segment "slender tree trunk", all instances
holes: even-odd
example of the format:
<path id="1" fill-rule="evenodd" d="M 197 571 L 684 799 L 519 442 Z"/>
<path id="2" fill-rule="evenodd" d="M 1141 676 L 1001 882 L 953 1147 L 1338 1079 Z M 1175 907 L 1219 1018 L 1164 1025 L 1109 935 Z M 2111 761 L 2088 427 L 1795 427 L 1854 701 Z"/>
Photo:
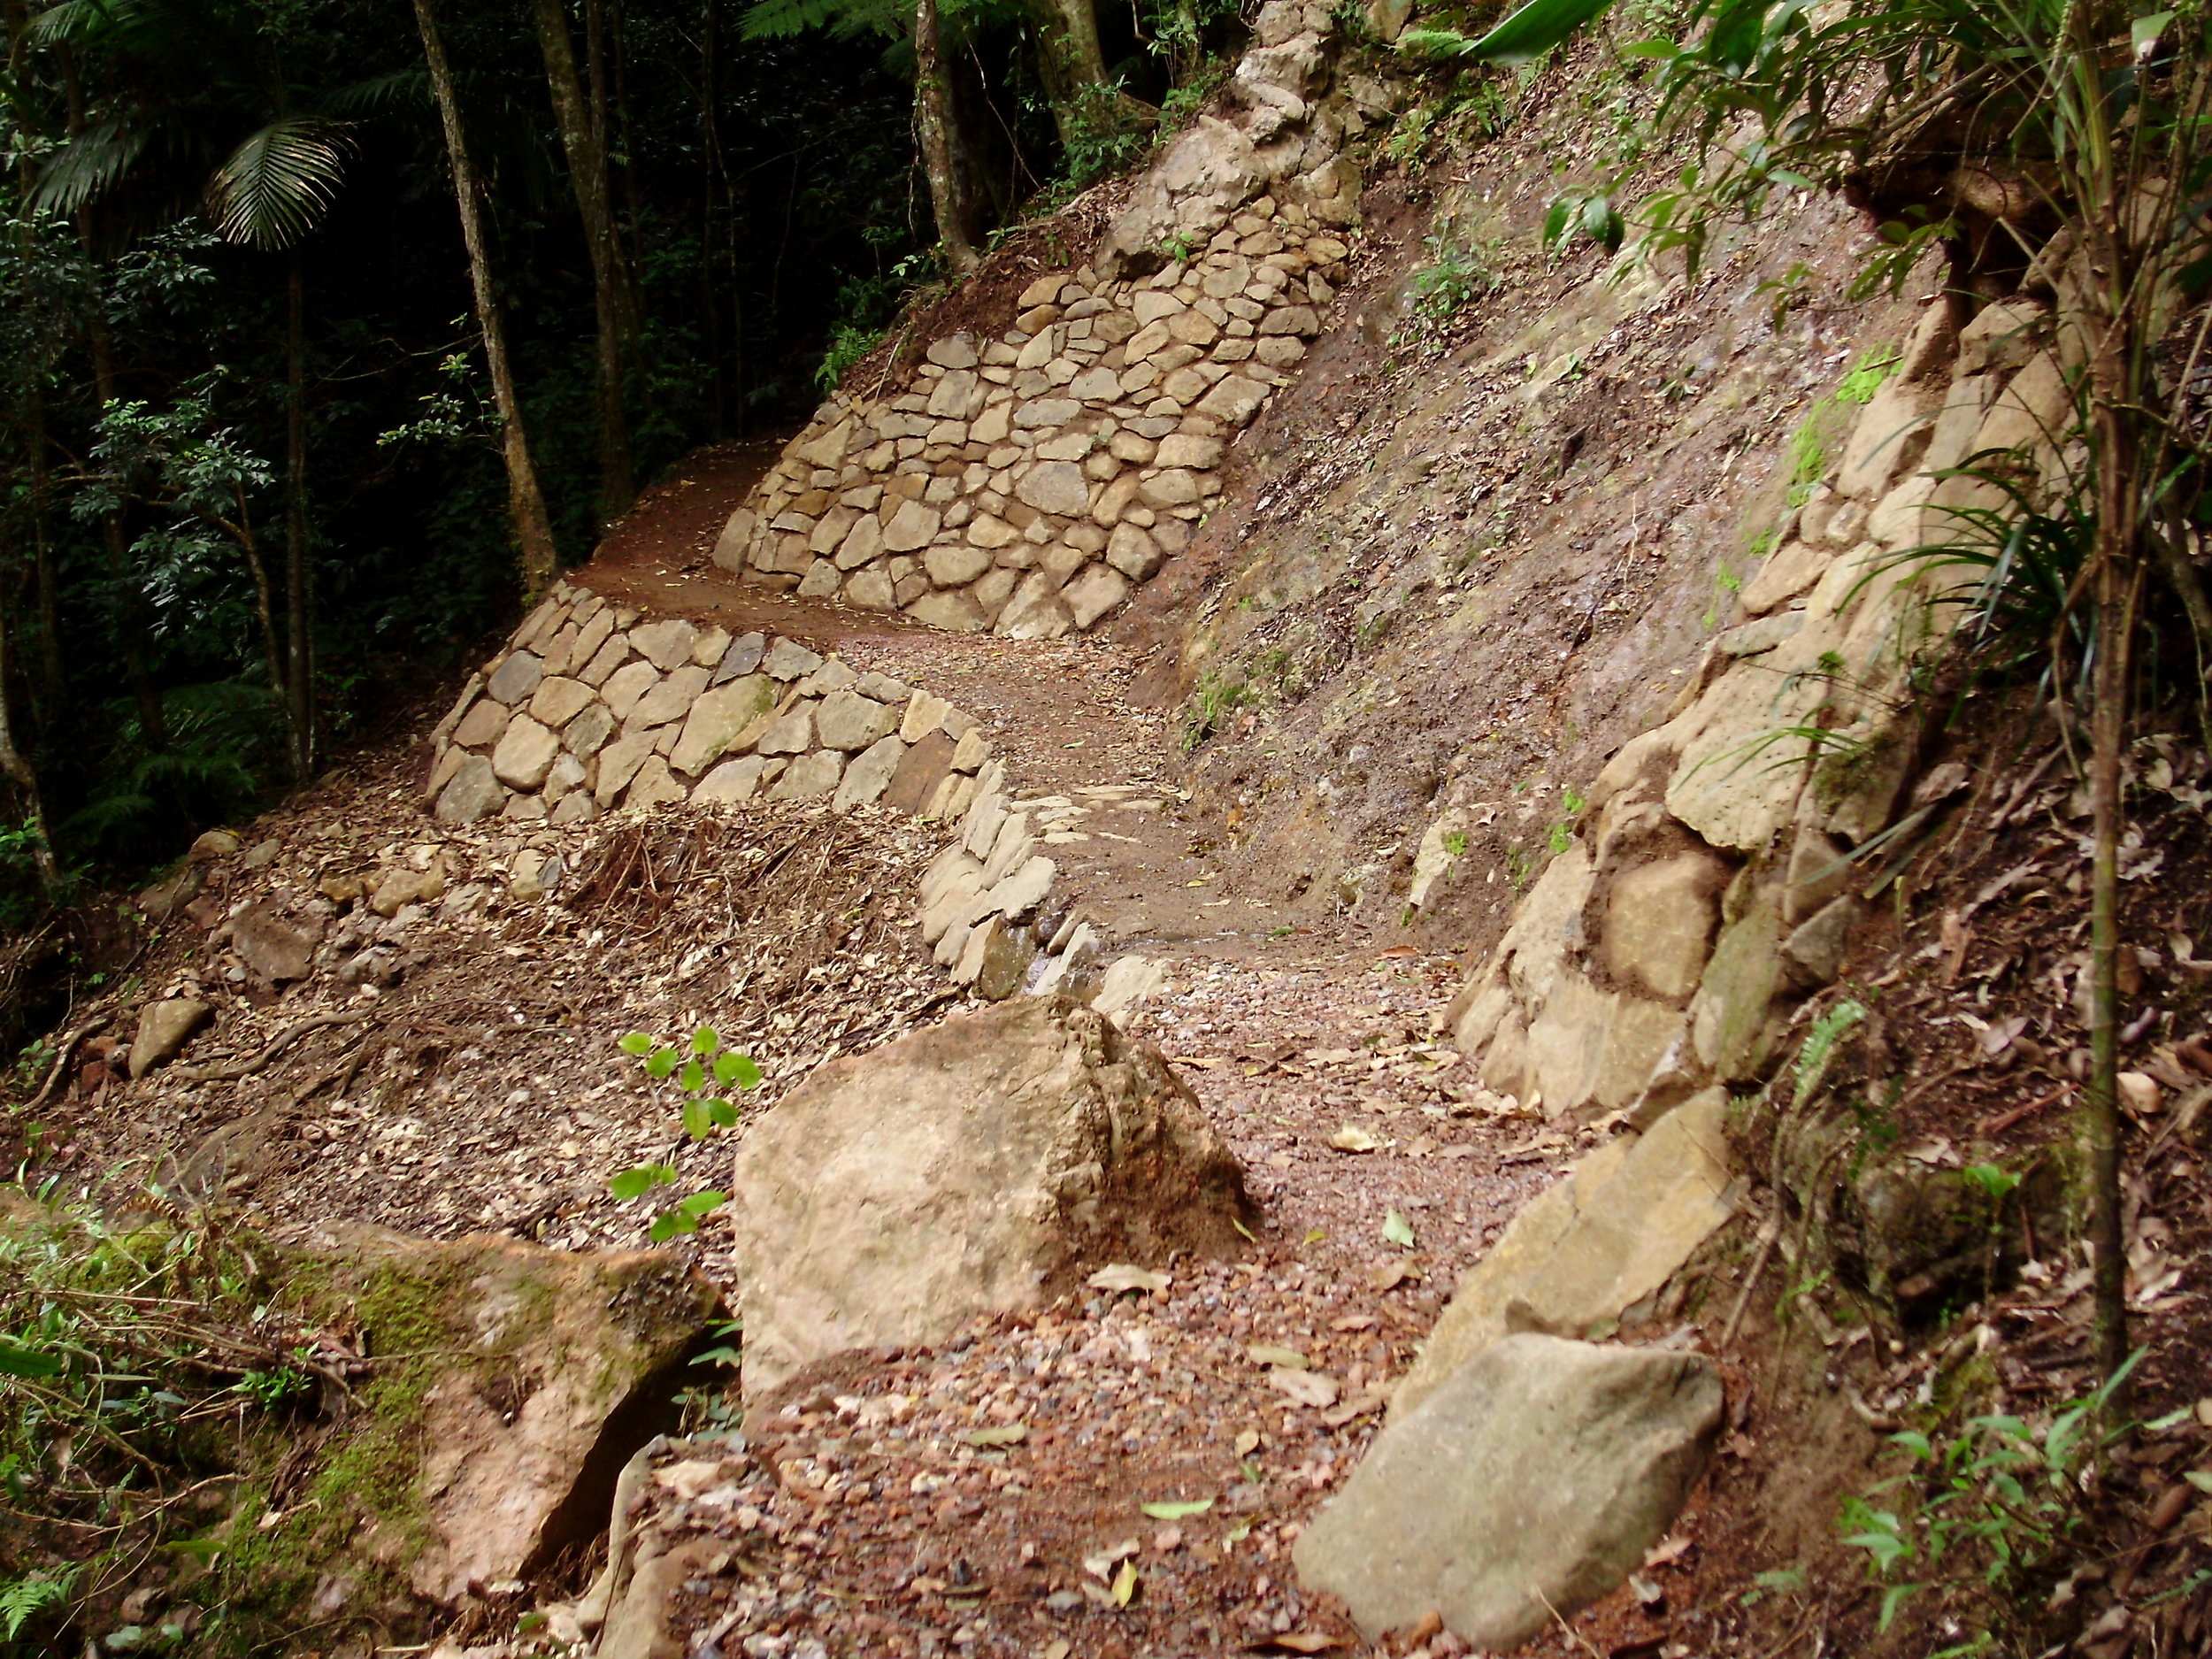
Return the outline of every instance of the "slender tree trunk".
<path id="1" fill-rule="evenodd" d="M 150 631 L 142 593 L 129 568 L 128 539 L 120 507 L 102 514 L 102 533 L 109 573 L 118 593 L 121 653 L 130 689 L 140 717 L 142 740 L 150 750 L 165 751 L 169 741 L 162 699 L 146 661 L 142 644 Z M 96 297 L 88 329 L 96 401 L 103 413 L 116 402 L 117 391 L 112 345 L 101 298 Z M 84 214 L 79 214 L 80 234 L 88 256 L 92 246 L 90 228 Z"/>
<path id="2" fill-rule="evenodd" d="M 563 0 L 533 0 L 534 17 L 553 106 L 593 271 L 595 318 L 598 409 L 599 517 L 603 527 L 629 508 L 636 491 L 624 406 L 625 367 L 638 335 L 638 321 L 634 296 L 614 221 L 605 154 L 594 129 L 584 86 L 579 73 Z"/>
<path id="3" fill-rule="evenodd" d="M 59 883 L 59 872 L 52 848 L 50 833 L 36 774 L 18 741 L 12 708 L 13 657 L 12 632 L 5 605 L 0 603 L 0 773 L 6 777 L 19 795 L 28 827 L 35 833 L 31 854 L 42 885 L 50 890 Z"/>
<path id="4" fill-rule="evenodd" d="M 304 359 L 303 275 L 300 253 L 295 248 L 288 256 L 287 408 L 287 486 L 285 523 L 286 671 L 293 769 L 296 781 L 306 783 L 319 760 L 314 628 L 313 568 L 309 548 L 306 495 L 306 396 Z"/>
<path id="5" fill-rule="evenodd" d="M 2089 264 L 2101 289 L 2093 303 L 2094 347 L 2088 367 L 2090 434 L 2096 474 L 2096 518 L 2093 549 L 2095 617 L 2090 787 L 2092 810 L 2090 1072 L 2087 1091 L 2096 1348 L 2101 1371 L 2111 1378 L 2126 1358 L 2125 1254 L 2123 1222 L 2117 964 L 2120 949 L 2118 850 L 2126 827 L 2123 779 L 2135 602 L 2139 588 L 2139 440 L 2131 382 L 2135 346 L 2128 250 L 2118 217 L 2121 198 L 2108 192 L 2100 199 L 2101 217 L 2088 227 Z"/>
<path id="6" fill-rule="evenodd" d="M 722 338 L 722 318 L 715 298 L 718 257 L 716 198 L 722 172 L 717 110 L 718 75 L 718 6 L 716 0 L 703 0 L 700 55 L 701 232 L 700 297 L 706 332 L 706 351 L 711 369 L 710 392 L 712 432 L 718 441 L 728 436 L 728 415 L 726 362 Z"/>
<path id="7" fill-rule="evenodd" d="M 59 577 L 50 525 L 51 483 L 43 396 L 35 390 L 27 401 L 27 418 L 29 427 L 29 511 L 31 529 L 41 684 L 50 714 L 62 706 L 65 683 L 58 628 Z"/>
<path id="8" fill-rule="evenodd" d="M 965 275 L 976 267 L 980 258 L 968 230 L 959 193 L 950 134 L 950 101 L 941 57 L 936 0 L 917 0 L 915 27 L 917 63 L 916 125 L 941 245 L 955 274 Z"/>
<path id="9" fill-rule="evenodd" d="M 294 703 L 287 675 L 287 658 L 277 622 L 277 606 L 274 587 L 248 510 L 249 504 L 242 486 L 235 491 L 236 518 L 234 522 L 212 521 L 237 543 L 245 559 L 255 588 L 257 620 L 263 641 L 267 675 L 275 701 L 288 714 Z"/>
<path id="10" fill-rule="evenodd" d="M 469 265 L 476 316 L 484 343 L 502 434 L 510 493 L 511 515 L 520 552 L 525 602 L 532 601 L 554 580 L 557 557 L 547 510 L 531 456 L 509 358 L 502 314 L 492 274 L 488 238 L 477 178 L 470 161 L 450 69 L 430 0 L 413 0 L 413 9 L 441 119 Z"/>
<path id="11" fill-rule="evenodd" d="M 615 152 L 618 155 L 625 221 L 634 237 L 640 216 L 634 139 L 627 94 L 627 64 L 626 21 L 620 0 L 606 0 L 605 20 L 611 47 L 612 84 L 612 126 Z"/>

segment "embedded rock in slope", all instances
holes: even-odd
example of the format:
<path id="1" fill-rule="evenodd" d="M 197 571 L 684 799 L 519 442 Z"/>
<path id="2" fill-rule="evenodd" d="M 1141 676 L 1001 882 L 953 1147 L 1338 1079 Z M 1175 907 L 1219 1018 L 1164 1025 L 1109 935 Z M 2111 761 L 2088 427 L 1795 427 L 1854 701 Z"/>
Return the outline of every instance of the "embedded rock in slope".
<path id="1" fill-rule="evenodd" d="M 410 1400 L 404 1417 L 364 1413 L 338 1456 L 378 1466 L 380 1479 L 356 1491 L 327 1482 L 328 1502 L 289 1511 L 281 1543 L 296 1557 L 328 1560 L 325 1594 L 338 1603 L 368 1594 L 376 1579 L 403 1579 L 417 1595 L 454 1608 L 493 1584 L 538 1571 L 557 1551 L 603 1525 L 617 1471 L 637 1448 L 670 1424 L 669 1403 L 718 1301 L 712 1286 L 666 1253 L 574 1254 L 489 1235 L 434 1242 L 351 1223 L 313 1238 L 289 1276 L 317 1312 L 343 1312 L 358 1321 L 370 1352 L 392 1356 L 380 1373 L 389 1395 Z"/>
<path id="2" fill-rule="evenodd" d="M 745 1392 L 756 1397 L 810 1363 L 852 1348 L 937 1342 L 978 1311 L 1028 1308 L 1047 1300 L 1084 1262 L 1164 1260 L 1173 1248 L 1230 1251 L 1250 1212 L 1240 1169 L 1225 1143 L 1156 1048 L 1125 1038 L 1100 1016 L 1064 997 L 1022 999 L 953 1018 L 865 1055 L 833 1061 L 748 1129 L 737 1155 L 728 1215 L 742 1278 Z"/>
<path id="3" fill-rule="evenodd" d="M 1681 1103 L 1642 1135 L 1622 1133 L 1581 1159 L 1571 1174 L 1521 1209 L 1492 1250 L 1465 1275 L 1415 1364 L 1393 1395 L 1393 1419 L 1408 1415 L 1498 1339 L 1517 1330 L 1579 1337 L 1607 1331 L 1628 1308 L 1661 1287 L 1732 1213 L 1732 1173 L 1725 1130 L 1727 1092 L 1717 1087 Z"/>
<path id="4" fill-rule="evenodd" d="M 1340 1596 L 1367 1635 L 1412 1624 L 1433 1609 L 1453 1632 L 1483 1651 L 1509 1649 L 1602 1596 L 1621 1582 L 1666 1531 L 1709 1458 L 1724 1415 L 1724 1392 L 1716 1367 L 1701 1354 L 1604 1347 L 1526 1333 L 1501 1340 L 1459 1370 L 1417 1410 L 1389 1424 L 1343 1489 L 1300 1533 L 1293 1556 L 1306 1586 Z"/>

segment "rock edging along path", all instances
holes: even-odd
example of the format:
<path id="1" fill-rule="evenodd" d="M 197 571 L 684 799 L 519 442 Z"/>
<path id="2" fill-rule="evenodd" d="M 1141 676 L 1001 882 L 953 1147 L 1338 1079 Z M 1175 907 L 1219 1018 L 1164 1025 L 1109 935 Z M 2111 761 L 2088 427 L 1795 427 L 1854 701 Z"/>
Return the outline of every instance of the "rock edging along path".
<path id="1" fill-rule="evenodd" d="M 1325 7 L 1272 0 L 1219 106 L 1166 150 L 1087 262 L 1038 277 L 1020 294 L 1013 325 L 989 339 L 960 333 L 930 342 L 909 379 L 893 389 L 833 394 L 724 528 L 714 560 L 743 578 L 877 611 L 900 610 L 937 627 L 1034 640 L 1092 628 L 1179 551 L 1221 491 L 1226 445 L 1296 369 L 1343 275 L 1361 179 L 1341 148 L 1363 119 L 1330 89 L 1334 21 Z"/>

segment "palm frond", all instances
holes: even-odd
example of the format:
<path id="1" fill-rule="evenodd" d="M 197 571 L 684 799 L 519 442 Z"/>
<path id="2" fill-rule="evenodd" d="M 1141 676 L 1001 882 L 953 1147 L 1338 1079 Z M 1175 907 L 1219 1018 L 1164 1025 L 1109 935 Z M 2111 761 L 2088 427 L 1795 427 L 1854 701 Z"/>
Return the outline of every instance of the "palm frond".
<path id="1" fill-rule="evenodd" d="M 99 41 L 103 45 L 127 50 L 173 42 L 196 20 L 185 16 L 174 0 L 61 0 L 33 19 L 28 32 L 31 42 L 41 46 Z"/>
<path id="2" fill-rule="evenodd" d="M 288 118 L 267 126 L 246 138 L 208 180 L 204 204 L 219 234 L 230 242 L 271 250 L 289 247 L 314 227 L 334 199 L 353 145 L 340 126 L 310 118 Z"/>
<path id="3" fill-rule="evenodd" d="M 408 66 L 338 88 L 319 100 L 322 107 L 335 115 L 363 115 L 379 113 L 397 106 L 426 104 L 428 99 L 428 78 L 419 66 Z"/>
<path id="4" fill-rule="evenodd" d="M 148 130 L 111 116 L 90 126 L 45 160 L 30 196 L 30 205 L 68 215 L 100 196 L 125 174 L 145 150 Z"/>
<path id="5" fill-rule="evenodd" d="M 834 35 L 848 37 L 867 35 L 891 36 L 903 33 L 911 16 L 911 7 L 893 0 L 757 0 L 746 10 L 741 22 L 741 35 L 749 40 L 791 37 L 816 28 L 826 28 Z"/>

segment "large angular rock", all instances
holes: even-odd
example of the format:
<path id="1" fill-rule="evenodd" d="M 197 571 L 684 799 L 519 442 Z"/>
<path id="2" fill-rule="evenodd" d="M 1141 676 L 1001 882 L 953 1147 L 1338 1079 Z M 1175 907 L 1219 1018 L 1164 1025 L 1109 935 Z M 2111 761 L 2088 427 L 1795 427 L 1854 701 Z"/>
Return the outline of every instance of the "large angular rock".
<path id="1" fill-rule="evenodd" d="M 1368 1636 L 1415 1624 L 1433 1609 L 1449 1629 L 1483 1652 L 1509 1650 L 1601 1597 L 1624 1580 L 1669 1527 L 1709 1457 L 1722 1419 L 1725 1395 L 1717 1368 L 1701 1354 L 1595 1346 L 1532 1333 L 1505 1337 L 1459 1368 L 1418 1409 L 1389 1424 L 1340 1494 L 1300 1533 L 1293 1556 L 1307 1586 L 1340 1596 Z"/>
<path id="2" fill-rule="evenodd" d="M 1718 859 L 1701 851 L 1687 851 L 1627 871 L 1614 879 L 1608 899 L 1603 939 L 1605 958 L 1610 972 L 1647 992 L 1676 1002 L 1686 1000 L 1696 987 L 1709 956 L 1719 912 L 1719 895 L 1731 872 Z"/>
<path id="3" fill-rule="evenodd" d="M 501 782 L 518 790 L 534 790 L 543 780 L 560 749 L 557 735 L 525 713 L 513 718 L 491 756 L 492 769 Z"/>
<path id="4" fill-rule="evenodd" d="M 1516 1329 L 1579 1337 L 1605 1333 L 1628 1308 L 1662 1286 L 1733 1211 L 1730 1156 L 1725 1140 L 1726 1090 L 1716 1087 L 1679 1105 L 1641 1136 L 1622 1134 L 1586 1156 L 1570 1175 L 1524 1207 L 1487 1256 L 1465 1275 L 1419 1357 L 1393 1395 L 1393 1418 L 1415 1409 L 1475 1355 Z"/>
<path id="5" fill-rule="evenodd" d="M 304 979 L 311 973 L 314 951 L 322 936 L 321 925 L 294 922 L 270 902 L 265 899 L 250 905 L 232 920 L 232 946 L 249 969 L 262 979 L 275 985 Z"/>
<path id="6" fill-rule="evenodd" d="M 177 1056 L 189 1038 L 213 1016 L 213 1008 L 206 1002 L 194 998 L 173 998 L 153 1002 L 142 1010 L 130 1048 L 128 1071 L 134 1080 Z"/>
<path id="7" fill-rule="evenodd" d="M 515 704 L 533 695 L 543 675 L 542 660 L 529 651 L 517 650 L 510 654 L 487 682 L 486 689 L 488 695 L 504 704 Z"/>
<path id="8" fill-rule="evenodd" d="M 833 691 L 819 703 L 815 715 L 817 740 L 822 746 L 849 752 L 866 749 L 897 728 L 899 711 L 846 687 Z"/>
<path id="9" fill-rule="evenodd" d="M 870 1053 L 833 1061 L 748 1129 L 736 1157 L 730 1205 L 733 1258 L 748 1264 L 742 1295 L 745 1391 L 755 1397 L 810 1363 L 853 1347 L 937 1342 L 977 1311 L 1039 1307 L 1095 1260 L 1155 1262 L 1178 1248 L 1230 1252 L 1250 1210 L 1234 1156 L 1155 1048 L 1123 1038 L 1093 1011 L 1059 997 L 1018 1000 L 922 1030 Z"/>
<path id="10" fill-rule="evenodd" d="M 327 1501 L 288 1510 L 276 1541 L 288 1561 L 327 1559 L 326 1587 L 342 1594 L 346 1578 L 371 1562 L 403 1578 L 419 1596 L 454 1608 L 497 1581 L 527 1577 L 605 1524 L 617 1473 L 634 1450 L 675 1423 L 672 1398 L 687 1377 L 686 1359 L 717 1309 L 714 1289 L 677 1259 L 656 1250 L 611 1254 L 557 1252 L 509 1238 L 479 1236 L 437 1243 L 350 1223 L 314 1236 L 288 1275 L 311 1317 L 345 1317 L 387 1361 L 379 1375 L 402 1379 L 416 1401 L 402 1418 L 357 1411 L 326 1449 L 378 1468 L 379 1479 L 335 1487 Z"/>

